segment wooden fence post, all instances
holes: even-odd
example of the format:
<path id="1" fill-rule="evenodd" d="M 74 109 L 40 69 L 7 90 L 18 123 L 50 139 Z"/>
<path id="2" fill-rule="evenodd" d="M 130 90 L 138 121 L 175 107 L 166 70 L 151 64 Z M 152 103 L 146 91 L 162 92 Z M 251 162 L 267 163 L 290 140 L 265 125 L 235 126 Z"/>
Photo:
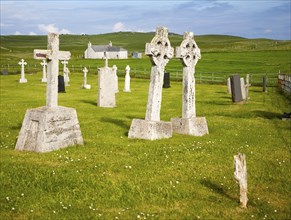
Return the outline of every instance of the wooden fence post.
<path id="1" fill-rule="evenodd" d="M 234 156 L 234 176 L 237 181 L 239 185 L 240 191 L 240 203 L 242 208 L 247 208 L 247 200 L 248 202 L 247 193 L 247 173 L 246 162 L 246 158 L 245 154 L 243 154 L 239 153 L 239 154 Z"/>

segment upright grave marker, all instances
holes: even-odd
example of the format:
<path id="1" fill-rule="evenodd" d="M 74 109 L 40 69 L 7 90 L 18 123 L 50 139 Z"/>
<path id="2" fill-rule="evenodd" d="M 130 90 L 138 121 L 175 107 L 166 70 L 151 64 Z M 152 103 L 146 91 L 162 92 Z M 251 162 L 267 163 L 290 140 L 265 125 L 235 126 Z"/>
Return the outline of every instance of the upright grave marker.
<path id="1" fill-rule="evenodd" d="M 164 74 L 165 67 L 168 62 L 173 56 L 173 49 L 168 38 L 168 29 L 164 27 L 158 27 L 156 31 L 156 35 L 151 42 L 146 44 L 146 49 L 145 54 L 149 56 L 152 64 L 149 90 L 147 106 L 145 120 L 139 119 L 133 119 L 129 132 L 128 137 L 131 138 L 135 138 L 152 140 L 166 138 L 170 138 L 172 135 L 172 124 L 169 122 L 160 121 L 160 113 L 162 98 L 162 90 Z"/>
<path id="2" fill-rule="evenodd" d="M 115 87 L 116 85 L 115 92 L 118 93 L 119 91 L 118 84 L 118 80 L 117 69 L 118 69 L 116 65 L 112 65 L 114 66 L 112 67 L 115 73 L 115 79 L 116 83 Z"/>
<path id="3" fill-rule="evenodd" d="M 84 75 L 84 79 L 83 83 L 82 88 L 89 89 L 91 89 L 91 85 L 88 85 L 87 82 L 87 76 L 88 70 L 85 66 L 83 70 Z"/>
<path id="4" fill-rule="evenodd" d="M 127 92 L 131 92 L 130 87 L 130 67 L 128 64 L 125 69 L 126 73 L 125 75 L 125 79 L 124 90 L 122 91 Z"/>
<path id="5" fill-rule="evenodd" d="M 241 84 L 240 75 L 233 75 L 230 77 L 231 83 L 231 90 L 232 100 L 235 104 L 236 103 L 243 101 L 242 95 L 242 91 Z"/>
<path id="6" fill-rule="evenodd" d="M 25 59 L 21 59 L 21 61 L 17 64 L 21 65 L 21 78 L 19 79 L 19 83 L 27 83 L 27 78 L 26 80 L 25 75 L 24 66 L 28 64 L 23 60 Z"/>
<path id="7" fill-rule="evenodd" d="M 65 86 L 69 86 L 69 80 L 70 82 L 69 75 L 70 71 L 69 70 L 67 67 L 68 62 L 67 60 L 64 60 L 60 62 L 63 64 L 63 74 Z"/>
<path id="8" fill-rule="evenodd" d="M 45 59 L 43 59 L 43 60 L 40 64 L 42 65 L 43 69 L 43 75 L 41 81 L 42 82 L 47 82 L 47 78 L 46 69 L 47 63 Z"/>
<path id="9" fill-rule="evenodd" d="M 242 208 L 247 208 L 247 200 L 248 202 L 247 193 L 247 173 L 246 162 L 246 158 L 245 154 L 243 154 L 239 153 L 239 154 L 234 156 L 234 176 L 236 180 L 239 185 L 240 197 L 240 203 Z"/>
<path id="10" fill-rule="evenodd" d="M 194 36 L 192 32 L 185 32 L 184 39 L 179 47 L 176 48 L 176 57 L 180 59 L 183 65 L 183 87 L 182 118 L 172 118 L 171 120 L 174 132 L 184 134 L 195 136 L 202 136 L 208 133 L 208 128 L 207 123 L 205 117 L 196 117 L 195 91 L 195 76 L 194 78 L 195 70 L 195 66 L 201 57 L 200 50 L 194 40 Z"/>
<path id="11" fill-rule="evenodd" d="M 98 96 L 97 105 L 100 107 L 107 107 L 112 108 L 116 106 L 116 101 L 115 97 L 116 89 L 116 76 L 114 68 L 112 68 L 108 67 L 108 55 L 106 51 L 104 55 L 105 61 L 105 67 L 99 68 L 98 69 Z"/>
<path id="12" fill-rule="evenodd" d="M 59 35 L 54 33 L 48 33 L 48 46 L 47 50 L 34 50 L 34 59 L 47 59 L 48 63 L 48 78 L 46 96 L 46 106 L 27 110 L 19 135 L 16 145 L 16 150 L 23 150 L 41 152 L 48 152 L 69 146 L 78 144 L 83 145 L 83 140 L 77 116 L 76 109 L 58 106 L 58 83 L 59 61 L 61 59 L 69 59 L 71 55 L 70 52 L 64 51 L 59 51 Z"/>

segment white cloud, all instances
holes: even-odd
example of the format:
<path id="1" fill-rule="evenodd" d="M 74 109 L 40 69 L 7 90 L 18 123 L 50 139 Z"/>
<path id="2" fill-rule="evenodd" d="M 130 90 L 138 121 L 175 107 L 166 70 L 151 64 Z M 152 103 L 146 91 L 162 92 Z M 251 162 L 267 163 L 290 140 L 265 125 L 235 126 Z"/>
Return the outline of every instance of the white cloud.
<path id="1" fill-rule="evenodd" d="M 63 34 L 70 34 L 72 33 L 68 30 L 66 29 L 62 29 L 60 30 L 57 26 L 56 28 L 55 24 L 49 24 L 47 25 L 43 24 L 39 24 L 38 26 L 39 30 L 46 34 L 50 32 L 54 33 Z"/>
<path id="2" fill-rule="evenodd" d="M 126 25 L 121 22 L 116 22 L 118 23 L 115 23 L 112 29 L 113 32 L 122 32 L 131 31 L 140 32 L 144 32 L 144 30 L 143 29 L 139 29 L 129 28 L 125 26 Z"/>
<path id="3" fill-rule="evenodd" d="M 13 34 L 16 35 L 21 35 L 21 32 L 17 31 Z"/>
<path id="4" fill-rule="evenodd" d="M 272 33 L 272 30 L 270 29 L 265 29 L 264 32 L 265 33 L 267 34 Z"/>
<path id="5" fill-rule="evenodd" d="M 29 32 L 29 35 L 35 35 L 37 34 L 33 32 Z"/>
<path id="6" fill-rule="evenodd" d="M 127 31 L 131 31 L 130 30 L 126 28 L 124 24 L 122 22 L 119 22 L 115 23 L 112 29 L 113 32 Z"/>

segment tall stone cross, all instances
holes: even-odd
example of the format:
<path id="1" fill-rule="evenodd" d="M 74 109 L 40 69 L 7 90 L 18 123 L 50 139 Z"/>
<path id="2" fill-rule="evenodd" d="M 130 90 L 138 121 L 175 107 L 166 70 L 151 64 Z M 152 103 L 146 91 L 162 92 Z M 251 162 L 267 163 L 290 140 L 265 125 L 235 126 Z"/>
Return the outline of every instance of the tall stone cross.
<path id="1" fill-rule="evenodd" d="M 63 64 L 63 73 L 66 74 L 66 67 L 67 69 L 66 64 L 67 66 L 68 62 L 67 60 L 64 60 L 60 62 Z"/>
<path id="2" fill-rule="evenodd" d="M 45 59 L 43 59 L 43 60 L 40 64 L 42 65 L 43 69 L 43 75 L 41 81 L 43 82 L 47 82 L 46 69 L 47 63 Z"/>
<path id="3" fill-rule="evenodd" d="M 25 77 L 24 66 L 27 65 L 27 62 L 24 61 L 24 59 L 20 59 L 22 60 L 17 64 L 21 65 L 21 79 L 18 81 L 21 83 L 26 83 L 27 81 L 27 79 Z"/>
<path id="4" fill-rule="evenodd" d="M 151 43 L 146 43 L 145 54 L 149 56 L 152 64 L 149 91 L 147 107 L 146 113 L 145 120 L 154 121 L 160 121 L 160 113 L 162 98 L 162 88 L 164 75 L 164 71 L 165 67 L 168 62 L 173 56 L 174 49 L 171 46 L 170 42 L 168 38 L 168 29 L 164 27 L 158 27 L 156 31 L 156 36 L 152 39 Z"/>
<path id="5" fill-rule="evenodd" d="M 84 75 L 84 79 L 83 86 L 84 88 L 87 84 L 87 76 L 88 70 L 85 66 L 83 70 Z"/>
<path id="6" fill-rule="evenodd" d="M 59 64 L 59 60 L 69 60 L 71 55 L 71 53 L 67 51 L 59 51 L 59 35 L 54 33 L 49 33 L 48 36 L 48 45 L 47 50 L 43 50 L 35 49 L 34 52 L 34 59 L 47 59 L 48 63 L 48 80 L 46 94 L 46 106 L 50 108 L 53 108 L 58 106 L 58 80 Z"/>
<path id="7" fill-rule="evenodd" d="M 195 70 L 195 66 L 201 57 L 200 50 L 194 40 L 194 36 L 193 32 L 185 32 L 184 37 L 184 39 L 179 47 L 176 48 L 176 57 L 180 59 L 183 65 L 183 95 L 182 114 L 182 118 L 189 118 L 196 117 L 195 94 L 195 76 L 194 78 Z"/>

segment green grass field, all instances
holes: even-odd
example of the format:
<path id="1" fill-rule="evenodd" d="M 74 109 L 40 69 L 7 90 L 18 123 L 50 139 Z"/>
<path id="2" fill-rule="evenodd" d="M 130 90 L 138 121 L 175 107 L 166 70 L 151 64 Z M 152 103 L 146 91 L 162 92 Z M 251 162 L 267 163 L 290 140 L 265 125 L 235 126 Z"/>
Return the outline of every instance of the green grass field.
<path id="1" fill-rule="evenodd" d="M 119 82 L 119 91 L 116 95 L 118 107 L 111 109 L 97 107 L 97 75 L 89 74 L 87 83 L 93 85 L 91 90 L 80 89 L 82 82 L 82 74 L 75 73 L 71 75 L 71 81 L 66 93 L 59 94 L 59 105 L 76 108 L 85 146 L 76 146 L 49 153 L 20 152 L 14 150 L 15 145 L 26 110 L 45 105 L 45 85 L 40 83 L 41 73 L 27 75 L 28 84 L 18 84 L 19 75 L 1 76 L 1 140 L 0 144 L 1 160 L 0 219 L 7 219 L 290 219 L 290 183 L 291 179 L 290 156 L 290 121 L 282 121 L 280 117 L 284 111 L 290 112 L 290 99 L 278 92 L 276 88 L 269 88 L 267 93 L 261 93 L 261 87 L 250 87 L 250 99 L 247 104 L 242 105 L 232 104 L 230 95 L 226 92 L 226 86 L 218 85 L 197 85 L 196 101 L 197 107 L 197 116 L 206 116 L 210 134 L 202 137 L 196 137 L 174 134 L 172 138 L 154 141 L 128 139 L 127 134 L 133 118 L 144 118 L 146 107 L 149 80 L 131 79 L 131 93 L 123 93 L 123 78 Z M 239 200 L 238 187 L 234 179 L 233 156 L 239 152 L 245 153 L 247 158 L 249 202 L 246 210 L 239 208 Z M 181 82 L 171 82 L 171 88 L 163 90 L 163 97 L 161 119 L 169 121 L 171 117 L 181 116 Z"/>
<path id="2" fill-rule="evenodd" d="M 59 94 L 59 105 L 76 108 L 85 146 L 76 146 L 48 153 L 21 152 L 13 150 L 27 109 L 44 106 L 46 86 L 40 80 L 42 76 L 40 62 L 33 59 L 33 49 L 45 49 L 47 44 L 47 36 L 1 36 L 1 69 L 11 68 L 8 76 L 0 75 L 0 111 L 1 115 L 0 146 L 1 157 L 0 219 L 143 219 L 290 219 L 291 165 L 290 167 L 291 121 L 281 121 L 282 112 L 291 112 L 291 98 L 278 91 L 276 87 L 268 87 L 268 93 L 262 93 L 262 87 L 251 86 L 249 94 L 250 98 L 246 104 L 232 104 L 226 85 L 197 84 L 196 89 L 196 105 L 197 115 L 206 117 L 210 134 L 199 138 L 175 134 L 172 138 L 154 141 L 128 139 L 127 135 L 133 118 L 144 118 L 148 94 L 149 79 L 131 78 L 131 93 L 123 93 L 125 66 L 130 64 L 132 76 L 135 70 L 149 70 L 151 66 L 148 58 L 121 60 L 109 60 L 109 65 L 117 64 L 119 79 L 119 91 L 116 95 L 117 107 L 112 109 L 97 107 L 97 73 L 96 68 L 105 65 L 103 60 L 83 60 L 82 56 L 89 40 L 94 44 L 106 44 L 110 41 L 127 49 L 130 53 L 134 51 L 144 52 L 145 43 L 152 39 L 154 33 L 115 33 L 109 34 L 84 36 L 70 35 L 60 35 L 60 50 L 70 50 L 72 54 L 69 66 L 71 73 L 70 87 L 66 87 L 66 93 Z M 243 76 L 248 73 L 254 74 L 258 79 L 266 73 L 276 77 L 279 69 L 282 73 L 290 73 L 291 65 L 290 41 L 281 41 L 262 39 L 251 39 L 229 36 L 206 35 L 194 37 L 201 50 L 202 56 L 196 67 L 196 74 L 203 72 L 229 75 L 237 72 Z M 163 89 L 161 119 L 167 121 L 174 117 L 181 117 L 182 105 L 182 82 L 172 81 L 170 89 Z M 239 152 L 245 153 L 247 158 L 249 202 L 246 210 L 239 208 L 239 196 L 237 184 L 234 179 L 233 156 Z M 28 83 L 19 85 L 20 69 L 18 62 L 23 57 L 28 63 L 26 75 Z M 92 90 L 81 90 L 83 79 L 81 69 L 84 65 L 94 70 L 89 72 L 87 83 L 92 85 Z M 173 75 L 175 70 L 182 70 L 179 59 L 172 59 L 166 67 Z M 182 40 L 182 36 L 170 34 L 172 46 L 178 46 Z"/>

